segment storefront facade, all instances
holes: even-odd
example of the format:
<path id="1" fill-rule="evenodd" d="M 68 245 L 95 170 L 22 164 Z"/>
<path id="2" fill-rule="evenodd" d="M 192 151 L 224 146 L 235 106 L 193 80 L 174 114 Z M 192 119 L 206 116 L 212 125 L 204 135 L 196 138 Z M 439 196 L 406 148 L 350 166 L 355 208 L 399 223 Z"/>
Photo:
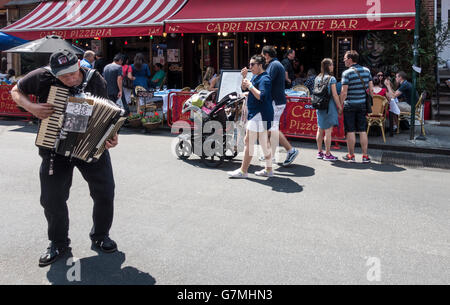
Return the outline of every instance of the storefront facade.
<path id="1" fill-rule="evenodd" d="M 159 1 L 143 0 L 139 1 L 133 0 L 118 1 L 114 0 L 101 0 L 97 1 L 83 0 L 68 0 L 64 1 L 40 1 L 39 5 L 27 15 L 1 30 L 4 32 L 28 40 L 35 40 L 50 35 L 58 35 L 87 50 L 91 49 L 102 54 L 106 59 L 112 59 L 115 53 L 121 52 L 133 59 L 136 53 L 143 53 L 149 63 L 160 62 L 168 68 L 163 57 L 167 56 L 167 45 L 163 21 L 178 11 L 187 1 L 183 0 L 167 0 Z M 26 73 L 19 65 L 18 72 Z M 178 58 L 182 54 L 179 49 Z"/>
<path id="2" fill-rule="evenodd" d="M 3 30 L 7 33 L 29 40 L 39 38 L 49 34 L 55 34 L 71 40 L 82 48 L 101 52 L 109 60 L 118 52 L 125 53 L 132 59 L 137 52 L 143 52 L 149 63 L 163 63 L 166 70 L 170 74 L 168 87 L 180 88 L 184 86 L 194 87 L 200 83 L 203 74 L 208 66 L 213 66 L 216 70 L 227 69 L 239 69 L 247 64 L 250 56 L 259 52 L 265 44 L 276 45 L 280 60 L 288 48 L 296 49 L 296 54 L 305 71 L 311 68 L 318 69 L 321 58 L 330 57 L 337 63 L 337 76 L 343 71 L 341 59 L 346 49 L 365 50 L 364 63 L 376 69 L 380 59 L 380 47 L 377 43 L 377 35 L 383 35 L 383 31 L 411 31 L 414 27 L 414 0 L 386 1 L 373 1 L 368 6 L 367 1 L 351 0 L 344 5 L 337 1 L 321 0 L 300 4 L 296 1 L 205 1 L 199 0 L 131 1 L 101 0 L 97 1 L 79 0 L 46 1 L 39 4 L 35 10 Z"/>

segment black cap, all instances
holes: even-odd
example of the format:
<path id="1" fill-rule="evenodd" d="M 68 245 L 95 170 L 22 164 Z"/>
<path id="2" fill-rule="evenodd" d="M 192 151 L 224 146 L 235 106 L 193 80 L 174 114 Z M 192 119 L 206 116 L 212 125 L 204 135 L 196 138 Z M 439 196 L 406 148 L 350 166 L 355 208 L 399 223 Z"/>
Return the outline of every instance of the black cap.
<path id="1" fill-rule="evenodd" d="M 79 68 L 78 57 L 72 52 L 68 50 L 59 50 L 51 55 L 50 60 L 50 67 L 52 71 L 55 76 L 59 76 L 64 74 L 76 72 Z"/>

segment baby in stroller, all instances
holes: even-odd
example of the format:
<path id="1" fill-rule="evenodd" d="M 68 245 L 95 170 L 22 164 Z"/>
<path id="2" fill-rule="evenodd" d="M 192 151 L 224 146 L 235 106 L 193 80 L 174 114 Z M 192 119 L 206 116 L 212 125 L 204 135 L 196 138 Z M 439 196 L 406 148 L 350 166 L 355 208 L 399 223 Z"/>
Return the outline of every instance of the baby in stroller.
<path id="1" fill-rule="evenodd" d="M 193 153 L 198 154 L 206 165 L 210 167 L 217 167 L 223 162 L 225 158 L 232 159 L 237 155 L 237 151 L 235 143 L 235 128 L 234 124 L 227 124 L 227 122 L 234 121 L 237 113 L 242 107 L 243 102 L 245 98 L 235 93 L 228 94 L 217 103 L 214 104 L 215 92 L 202 91 L 187 100 L 183 106 L 183 114 L 190 111 L 191 117 L 191 121 L 196 121 L 201 120 L 201 130 L 197 123 L 188 136 L 186 134 L 179 137 L 179 141 L 175 148 L 175 152 L 180 159 L 187 159 Z M 209 128 L 205 128 L 210 121 L 219 122 L 221 126 L 221 130 L 217 130 L 213 128 L 214 132 Z M 192 149 L 194 143 L 201 143 L 201 149 Z M 204 151 L 203 147 L 212 147 L 212 152 Z M 211 130 L 207 132 L 204 130 Z"/>

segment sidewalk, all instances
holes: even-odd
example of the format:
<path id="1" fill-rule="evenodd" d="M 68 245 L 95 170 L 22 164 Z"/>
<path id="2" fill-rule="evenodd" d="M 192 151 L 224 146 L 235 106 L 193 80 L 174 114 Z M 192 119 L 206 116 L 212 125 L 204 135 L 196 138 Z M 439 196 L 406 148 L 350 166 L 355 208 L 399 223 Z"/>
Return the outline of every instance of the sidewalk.
<path id="1" fill-rule="evenodd" d="M 410 140 L 410 130 L 402 130 L 399 134 L 395 133 L 393 137 L 389 137 L 389 133 L 386 133 L 386 143 L 384 143 L 381 134 L 378 136 L 369 136 L 369 148 L 384 150 L 420 153 L 437 154 L 450 155 L 450 127 L 443 126 L 432 124 L 425 124 L 425 140 L 420 140 L 416 138 L 420 135 L 420 126 L 415 126 L 415 140 Z"/>

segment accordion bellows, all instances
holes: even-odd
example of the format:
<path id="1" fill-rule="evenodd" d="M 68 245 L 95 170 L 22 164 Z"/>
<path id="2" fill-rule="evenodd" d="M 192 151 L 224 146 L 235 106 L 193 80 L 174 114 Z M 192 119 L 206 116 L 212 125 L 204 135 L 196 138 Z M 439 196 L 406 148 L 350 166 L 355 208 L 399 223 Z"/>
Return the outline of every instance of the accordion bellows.
<path id="1" fill-rule="evenodd" d="M 39 147 L 53 150 L 58 154 L 69 157 L 80 159 L 87 162 L 91 162 L 99 159 L 104 151 L 106 141 L 114 136 L 123 124 L 126 118 L 123 117 L 124 111 L 114 103 L 106 99 L 87 95 L 86 98 L 77 98 L 71 97 L 68 90 L 62 87 L 52 86 L 46 103 L 52 104 L 54 111 L 51 116 L 41 121 L 35 144 Z M 72 123 L 77 121 L 66 111 L 69 102 L 76 103 L 88 103 L 91 107 L 92 112 L 87 121 L 87 126 L 84 126 L 83 132 L 79 131 L 75 132 L 70 127 Z"/>

